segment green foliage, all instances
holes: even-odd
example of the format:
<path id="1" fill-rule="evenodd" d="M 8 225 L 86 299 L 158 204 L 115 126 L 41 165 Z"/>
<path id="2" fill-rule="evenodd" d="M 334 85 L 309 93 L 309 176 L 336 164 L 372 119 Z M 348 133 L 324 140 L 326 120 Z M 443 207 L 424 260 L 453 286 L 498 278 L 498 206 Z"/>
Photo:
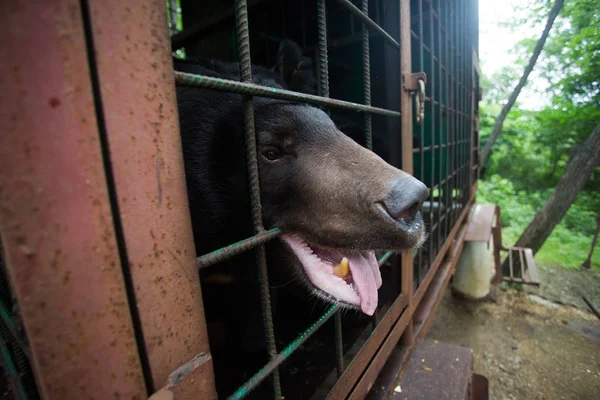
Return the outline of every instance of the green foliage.
<path id="1" fill-rule="evenodd" d="M 501 208 L 504 243 L 509 245 L 514 243 L 544 204 L 562 175 L 572 152 L 577 150 L 600 121 L 600 0 L 566 0 L 534 69 L 550 86 L 551 104 L 540 111 L 530 111 L 526 104 L 516 103 L 505 120 L 502 131 L 485 166 L 478 192 L 478 202 L 498 204 Z M 543 264 L 577 268 L 585 259 L 590 249 L 591 241 L 596 228 L 595 219 L 600 212 L 600 170 L 598 167 L 561 223 L 556 227 L 536 256 L 536 260 Z M 514 50 L 519 59 L 517 63 L 489 77 L 483 77 L 481 83 L 485 94 L 480 111 L 481 141 L 483 146 L 502 108 L 519 78 L 535 46 L 537 37 L 524 38 Z M 520 18 L 505 22 L 505 26 L 535 26 L 541 32 L 554 0 L 528 0 L 514 13 Z M 594 267 L 600 267 L 600 248 L 592 259 Z"/>
<path id="2" fill-rule="evenodd" d="M 175 7 L 176 8 L 172 9 L 172 1 L 166 0 L 169 29 L 172 35 L 183 30 L 183 23 L 181 5 L 181 0 L 175 0 Z M 185 59 L 186 57 L 185 49 L 181 48 L 173 52 L 173 56 L 180 59 Z M 172 23 L 172 14 L 175 14 L 175 24 Z"/>
<path id="3" fill-rule="evenodd" d="M 600 200 L 589 193 L 581 193 L 576 201 L 571 207 L 562 222 L 557 226 L 536 255 L 536 261 L 540 264 L 571 268 L 579 267 L 586 258 L 589 251 L 593 234 L 595 230 L 595 213 L 588 209 L 590 203 L 598 203 Z M 480 203 L 490 203 L 499 205 L 501 209 L 502 229 L 502 241 L 505 246 L 513 245 L 537 212 L 543 205 L 550 194 L 551 190 L 535 192 L 524 190 L 517 190 L 511 181 L 498 175 L 491 175 L 484 181 L 480 181 L 476 200 Z M 596 251 L 592 259 L 593 267 L 600 267 L 600 251 Z"/>

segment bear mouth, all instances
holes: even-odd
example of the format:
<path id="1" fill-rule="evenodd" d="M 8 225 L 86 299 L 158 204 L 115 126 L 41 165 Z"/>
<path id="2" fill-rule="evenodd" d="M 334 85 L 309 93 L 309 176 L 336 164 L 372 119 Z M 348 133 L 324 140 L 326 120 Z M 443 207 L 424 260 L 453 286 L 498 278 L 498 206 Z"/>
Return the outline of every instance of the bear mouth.
<path id="1" fill-rule="evenodd" d="M 378 290 L 382 284 L 382 278 L 374 251 L 342 250 L 322 247 L 308 242 L 296 234 L 284 234 L 281 238 L 292 250 L 302 265 L 306 275 L 314 287 L 315 292 L 318 296 L 329 300 L 333 300 L 355 308 L 360 308 L 366 315 L 373 315 L 377 307 L 378 301 Z"/>

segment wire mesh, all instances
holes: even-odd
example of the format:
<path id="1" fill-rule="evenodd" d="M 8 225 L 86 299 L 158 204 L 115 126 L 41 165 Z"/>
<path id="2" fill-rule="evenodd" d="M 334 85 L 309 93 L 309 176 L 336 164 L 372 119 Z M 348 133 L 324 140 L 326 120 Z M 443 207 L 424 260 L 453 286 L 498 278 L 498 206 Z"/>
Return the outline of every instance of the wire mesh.
<path id="1" fill-rule="evenodd" d="M 423 124 L 415 129 L 414 135 L 420 138 L 420 144 L 414 147 L 415 175 L 430 187 L 430 196 L 424 208 L 424 216 L 429 229 L 429 238 L 417 256 L 415 262 L 415 286 L 420 285 L 427 275 L 445 241 L 470 198 L 471 169 L 472 113 L 473 98 L 472 57 L 474 42 L 470 25 L 473 9 L 466 1 L 412 0 L 413 18 L 412 30 L 413 68 L 425 71 L 428 79 L 427 88 L 426 116 Z"/>
<path id="2" fill-rule="evenodd" d="M 218 263 L 243 252 L 255 249 L 259 266 L 263 315 L 270 361 L 246 382 L 235 391 L 231 398 L 244 398 L 269 376 L 273 376 L 273 397 L 283 397 L 277 368 L 328 320 L 334 317 L 335 368 L 339 377 L 344 371 L 344 344 L 342 318 L 337 306 L 330 307 L 318 320 L 280 352 L 276 350 L 267 276 L 264 244 L 281 234 L 278 230 L 265 231 L 262 222 L 258 176 L 256 165 L 256 147 L 251 96 L 267 97 L 307 103 L 332 109 L 363 113 L 363 136 L 365 147 L 374 148 L 373 116 L 399 118 L 402 114 L 385 102 L 385 108 L 372 105 L 372 44 L 377 37 L 378 51 L 386 47 L 398 51 L 401 44 L 381 26 L 381 21 L 390 18 L 383 12 L 385 0 L 373 0 L 375 15 L 373 19 L 369 16 L 369 0 L 354 1 L 338 0 L 349 21 L 346 38 L 340 39 L 328 39 L 328 17 L 337 18 L 339 11 L 323 0 L 317 0 L 312 8 L 301 0 L 300 40 L 304 48 L 311 48 L 308 43 L 313 43 L 317 62 L 318 96 L 253 84 L 250 68 L 250 47 L 247 1 L 235 0 L 237 54 L 240 64 L 241 82 L 211 77 L 175 72 L 176 84 L 241 94 L 244 99 L 244 122 L 252 204 L 252 217 L 255 230 L 254 236 L 198 258 L 198 267 L 202 268 Z M 472 86 L 471 50 L 473 43 L 468 25 L 471 8 L 465 1 L 411 0 L 412 71 L 425 71 L 428 76 L 424 123 L 420 125 L 415 124 L 414 132 L 402 132 L 403 136 L 412 133 L 419 140 L 413 149 L 415 175 L 430 188 L 429 207 L 422 212 L 429 227 L 429 239 L 415 258 L 415 287 L 423 281 L 470 196 L 470 152 L 473 147 L 471 142 Z M 362 42 L 362 100 L 350 101 L 331 98 L 330 66 L 340 62 L 329 51 L 339 46 L 350 46 Z M 260 34 L 268 61 L 273 59 L 268 54 L 269 42 L 277 42 L 281 38 L 271 32 L 264 31 Z M 277 8 L 273 13 L 283 20 L 294 6 L 294 1 Z M 283 37 L 293 31 L 294 26 L 284 23 L 279 34 Z M 307 31 L 307 20 L 313 18 L 310 12 L 314 12 L 315 32 Z M 392 259 L 392 253 L 387 252 L 378 260 L 381 265 Z M 362 28 L 360 32 L 356 32 L 359 23 Z"/>

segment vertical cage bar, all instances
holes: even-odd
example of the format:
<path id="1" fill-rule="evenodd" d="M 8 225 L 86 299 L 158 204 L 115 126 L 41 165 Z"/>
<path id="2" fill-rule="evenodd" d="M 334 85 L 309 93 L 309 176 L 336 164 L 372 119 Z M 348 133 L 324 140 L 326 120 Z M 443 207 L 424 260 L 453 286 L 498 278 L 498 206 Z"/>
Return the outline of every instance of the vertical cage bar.
<path id="1" fill-rule="evenodd" d="M 429 42 L 430 52 L 430 83 L 429 87 L 431 110 L 430 114 L 431 124 L 431 139 L 432 143 L 436 144 L 436 131 L 438 128 L 436 124 L 436 117 L 435 113 L 436 107 L 436 95 L 437 85 L 435 73 L 436 71 L 435 52 L 434 29 L 434 21 L 432 9 L 433 5 L 433 0 L 429 1 L 428 14 L 428 23 L 430 43 Z M 432 158 L 437 161 L 432 163 L 432 189 L 430 194 L 432 203 L 433 203 L 433 195 L 436 190 L 439 194 L 439 186 L 442 178 L 440 174 L 435 182 L 436 164 L 441 162 L 442 143 L 438 140 L 437 145 L 438 158 L 434 157 L 436 154 L 435 146 L 432 150 Z M 432 254 L 436 254 L 439 247 L 437 242 L 435 242 L 436 237 L 435 232 L 431 232 L 430 237 L 431 246 L 433 249 Z M 431 220 L 433 220 L 433 206 L 431 209 Z M 436 221 L 436 230 L 438 229 L 439 221 Z"/>
<path id="2" fill-rule="evenodd" d="M 368 28 L 364 22 L 362 25 L 362 32 L 363 36 L 362 40 L 363 48 L 363 69 L 364 91 L 364 104 L 370 106 L 371 104 L 371 92 L 370 69 L 370 56 L 369 33 Z M 372 150 L 372 117 L 370 113 L 365 113 L 364 115 L 365 143 L 367 148 Z M 368 17 L 368 0 L 362 0 L 362 12 Z"/>
<path id="3" fill-rule="evenodd" d="M 61 2 L 10 2 L 0 15 L 0 77 L 0 192 L 0 234 L 8 277 L 17 302 L 30 348 L 32 366 L 40 396 L 44 399 L 83 399 L 92 395 L 98 398 L 146 398 L 147 394 L 121 261 L 122 254 L 114 223 L 105 155 L 97 113 L 94 86 L 90 78 L 90 55 L 81 1 L 65 0 Z"/>
<path id="4" fill-rule="evenodd" d="M 463 1 L 461 4 L 461 20 L 462 74 L 462 115 L 461 148 L 461 210 L 466 203 L 466 195 L 468 177 L 467 175 L 468 169 L 467 171 L 465 144 L 467 139 L 468 128 L 467 109 L 467 98 L 468 94 L 467 89 L 467 73 L 469 69 L 468 67 L 467 34 L 466 34 L 468 27 L 466 17 L 466 10 L 467 2 Z"/>
<path id="5" fill-rule="evenodd" d="M 319 80 L 321 96 L 325 97 L 329 97 L 329 88 L 328 65 L 327 33 L 326 4 L 326 0 L 317 0 L 317 13 L 318 35 Z"/>
<path id="6" fill-rule="evenodd" d="M 452 227 L 456 224 L 457 219 L 456 210 L 456 192 L 458 180 L 457 168 L 458 164 L 458 148 L 457 143 L 459 135 L 459 117 L 458 113 L 460 92 L 459 91 L 459 79 L 458 75 L 459 67 L 459 58 L 458 54 L 459 50 L 458 45 L 458 25 L 457 4 L 458 0 L 452 1 L 452 19 L 451 19 L 453 27 L 452 36 L 453 72 L 452 98 L 453 104 L 453 121 L 452 144 L 452 191 L 451 196 L 452 200 L 451 209 L 451 215 Z"/>
<path id="7" fill-rule="evenodd" d="M 114 217 L 121 220 L 124 244 L 127 251 L 127 268 L 130 274 L 154 388 L 158 389 L 166 384 L 170 373 L 199 354 L 210 353 L 199 279 L 188 279 L 197 273 L 192 230 L 189 215 L 175 91 L 172 69 L 170 46 L 144 46 L 150 36 L 159 43 L 169 43 L 165 7 L 148 8 L 143 0 L 128 1 L 130 9 L 121 6 L 121 0 L 105 0 L 101 2 L 90 2 L 90 17 L 99 86 L 98 95 L 102 103 L 102 118 L 104 122 L 119 214 Z M 207 399 L 216 397 L 211 360 L 188 376 L 192 378 L 202 377 L 196 387 L 196 393 Z M 138 47 L 135 58 L 130 55 L 130 46 Z M 149 119 L 153 121 L 152 130 L 147 129 Z M 174 390 L 176 396 L 184 398 L 179 390 Z M 139 57 L 147 61 L 140 64 Z M 148 82 L 155 82 L 149 89 Z"/>
<path id="8" fill-rule="evenodd" d="M 325 97 L 329 97 L 328 55 L 327 42 L 327 29 L 326 0 L 317 0 L 318 53 L 318 62 L 319 72 L 318 76 L 321 96 Z M 334 334 L 336 367 L 339 378 L 344 370 L 342 324 L 340 310 L 337 310 L 334 319 Z M 364 114 L 369 116 L 369 113 Z"/>
<path id="9" fill-rule="evenodd" d="M 457 213 L 456 208 L 460 201 L 460 192 L 462 183 L 461 168 L 462 164 L 461 157 L 461 150 L 460 145 L 462 138 L 462 125 L 463 121 L 462 116 L 462 101 L 463 97 L 462 88 L 462 73 L 463 67 L 462 40 L 461 29 L 462 31 L 461 6 L 461 1 L 457 0 L 456 5 L 456 25 L 457 33 L 456 38 L 457 72 L 457 80 L 456 84 L 457 92 L 457 128 L 455 141 L 456 143 L 456 164 L 455 169 L 456 179 L 455 202 L 455 206 L 454 213 L 457 218 Z"/>
<path id="10" fill-rule="evenodd" d="M 440 7 L 443 3 L 444 9 L 443 15 L 444 19 L 444 53 L 445 75 L 444 95 L 445 101 L 445 134 L 446 150 L 445 165 L 446 169 L 445 180 L 444 199 L 445 209 L 443 214 L 444 222 L 444 238 L 446 239 L 450 232 L 450 222 L 448 216 L 448 208 L 451 204 L 449 199 L 450 187 L 450 166 L 449 162 L 450 156 L 450 132 L 451 128 L 450 93 L 451 82 L 450 69 L 451 68 L 450 53 L 449 22 L 449 14 L 448 1 L 440 2 Z"/>
<path id="11" fill-rule="evenodd" d="M 262 213 L 258 175 L 257 156 L 253 104 L 251 96 L 243 96 L 243 102 L 244 124 L 248 173 L 251 198 L 252 218 L 255 233 L 263 233 Z M 256 248 L 262 310 L 268 351 L 271 360 L 277 357 L 277 353 L 271 307 L 265 248 L 263 243 Z M 242 82 L 252 83 L 251 63 L 248 21 L 248 10 L 246 0 L 235 0 L 235 14 L 240 76 Z M 277 369 L 272 372 L 274 399 L 282 399 L 279 373 Z"/>
<path id="12" fill-rule="evenodd" d="M 467 121 L 466 116 L 466 81 L 467 61 L 466 46 L 465 7 L 466 3 L 464 0 L 461 4 L 461 22 L 460 26 L 461 32 L 461 36 L 460 40 L 461 46 L 462 63 L 461 74 L 461 134 L 460 143 L 460 174 L 461 178 L 460 191 L 460 203 L 461 207 L 464 205 L 465 177 L 466 168 L 464 146 L 467 131 L 466 126 Z"/>
<path id="13" fill-rule="evenodd" d="M 343 351 L 343 347 L 342 326 L 341 313 L 339 309 L 334 315 L 335 345 L 335 351 L 336 367 L 338 379 L 341 376 L 345 368 L 344 364 Z"/>
<path id="14" fill-rule="evenodd" d="M 443 191 L 442 186 L 443 175 L 442 165 L 443 155 L 446 150 L 443 146 L 444 143 L 442 129 L 443 131 L 442 112 L 443 105 L 442 66 L 442 55 L 441 50 L 442 46 L 441 33 L 441 24 L 440 17 L 439 0 L 432 0 L 430 3 L 430 17 L 435 26 L 432 30 L 432 43 L 437 37 L 437 48 L 432 53 L 433 60 L 433 54 L 437 54 L 437 76 L 438 98 L 437 103 L 438 138 L 439 148 L 438 173 L 439 174 L 438 193 L 437 229 L 436 236 L 438 250 L 442 248 L 442 237 L 441 233 L 442 229 L 441 216 L 441 195 Z"/>
<path id="15" fill-rule="evenodd" d="M 412 98 L 411 94 L 404 87 L 403 81 L 399 89 L 401 92 L 401 113 L 403 117 L 401 121 L 402 169 L 407 173 L 412 175 L 414 171 L 412 147 L 413 143 L 413 121 Z M 401 77 L 411 73 L 411 53 L 410 0 L 401 0 L 400 7 L 400 61 Z M 402 273 L 402 294 L 408 297 L 409 309 L 413 308 L 414 280 L 414 263 L 413 254 L 410 250 L 402 253 L 401 259 Z M 413 322 L 411 318 L 410 322 L 407 326 L 402 338 L 402 343 L 406 345 L 411 345 L 414 343 L 413 332 Z"/>

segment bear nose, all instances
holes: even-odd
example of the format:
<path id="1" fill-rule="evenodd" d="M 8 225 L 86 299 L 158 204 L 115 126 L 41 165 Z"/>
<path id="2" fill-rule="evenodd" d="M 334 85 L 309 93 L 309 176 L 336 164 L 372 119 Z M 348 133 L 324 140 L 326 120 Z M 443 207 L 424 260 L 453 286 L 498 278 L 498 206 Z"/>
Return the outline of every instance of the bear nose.
<path id="1" fill-rule="evenodd" d="M 386 210 L 391 217 L 396 220 L 408 223 L 412 222 L 418 212 L 421 208 L 424 201 L 427 199 L 429 192 L 428 188 L 420 181 L 412 177 L 395 179 L 392 184 L 390 192 L 384 202 Z"/>

